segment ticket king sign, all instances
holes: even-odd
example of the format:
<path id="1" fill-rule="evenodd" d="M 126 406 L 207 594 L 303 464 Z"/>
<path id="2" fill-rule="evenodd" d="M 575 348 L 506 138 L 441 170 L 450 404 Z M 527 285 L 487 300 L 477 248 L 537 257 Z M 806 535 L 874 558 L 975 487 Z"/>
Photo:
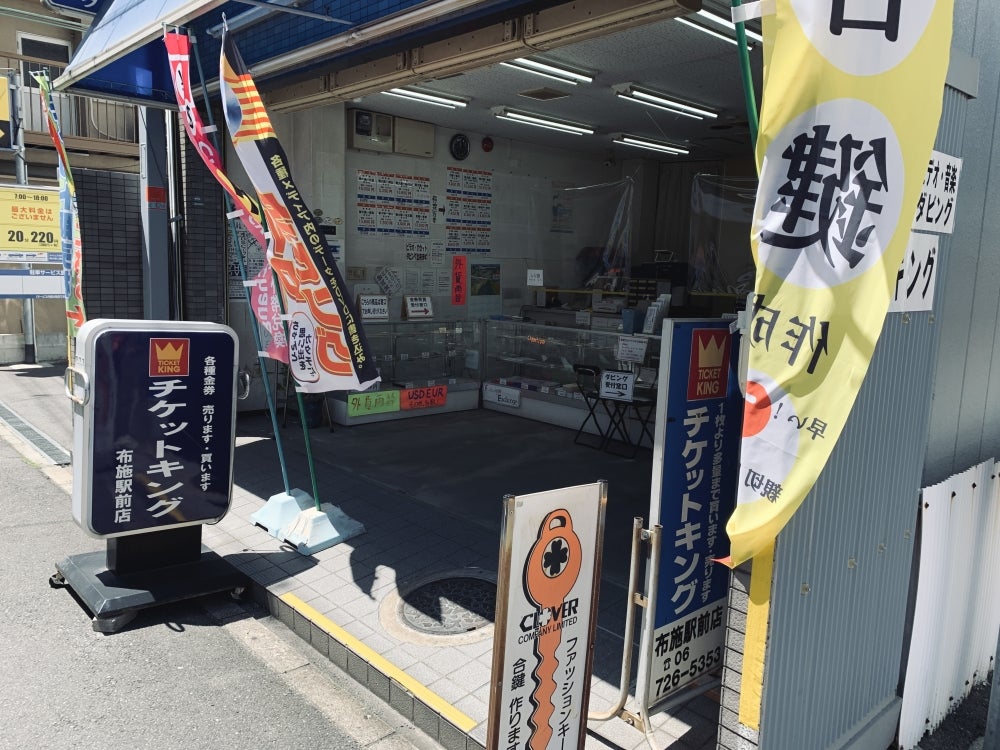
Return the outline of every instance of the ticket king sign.
<path id="1" fill-rule="evenodd" d="M 166 376 L 170 375 L 184 377 L 189 376 L 189 363 L 190 339 L 170 339 L 152 338 L 150 342 L 150 358 L 149 373 L 150 377 Z"/>
<path id="2" fill-rule="evenodd" d="M 729 358 L 729 337 L 726 330 L 716 329 L 696 329 L 692 332 L 690 366 L 688 385 L 688 400 L 693 401 L 725 397 L 727 385 Z"/>
<path id="3" fill-rule="evenodd" d="M 193 322 L 94 319 L 81 326 L 77 339 L 72 398 L 74 402 L 73 517 L 86 533 L 97 538 L 109 538 L 221 520 L 230 507 L 235 419 L 235 387 L 238 350 L 236 333 L 224 325 Z"/>

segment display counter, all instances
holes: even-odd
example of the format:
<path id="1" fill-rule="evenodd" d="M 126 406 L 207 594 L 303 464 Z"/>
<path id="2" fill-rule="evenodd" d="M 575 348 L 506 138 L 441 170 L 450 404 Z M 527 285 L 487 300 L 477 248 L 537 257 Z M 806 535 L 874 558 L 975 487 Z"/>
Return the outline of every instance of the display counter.
<path id="1" fill-rule="evenodd" d="M 655 402 L 656 378 L 659 366 L 660 337 L 640 334 L 627 336 L 619 333 L 569 328 L 507 320 L 490 320 L 485 322 L 485 347 L 483 377 L 483 407 L 577 430 L 587 421 L 584 431 L 596 435 L 608 434 L 612 411 L 600 404 L 592 411 L 597 420 L 588 419 L 592 406 L 586 397 L 588 385 L 580 380 L 573 366 L 584 365 L 603 371 L 631 373 L 634 387 L 630 396 L 637 405 L 650 410 Z M 648 430 L 643 430 L 643 422 L 649 415 L 647 410 L 640 415 L 634 408 L 619 407 L 630 441 L 650 447 L 652 440 Z"/>
<path id="2" fill-rule="evenodd" d="M 371 322 L 364 323 L 370 349 L 381 377 L 381 383 L 365 392 L 347 391 L 327 394 L 332 416 L 336 424 L 351 425 L 445 412 L 474 409 L 479 406 L 480 356 L 482 345 L 482 331 L 480 322 L 456 321 L 443 322 L 427 321 Z"/>

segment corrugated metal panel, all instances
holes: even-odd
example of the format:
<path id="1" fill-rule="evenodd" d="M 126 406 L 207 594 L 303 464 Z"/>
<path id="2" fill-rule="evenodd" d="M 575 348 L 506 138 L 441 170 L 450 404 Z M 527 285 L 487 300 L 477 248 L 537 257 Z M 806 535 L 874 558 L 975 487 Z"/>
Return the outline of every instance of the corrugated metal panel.
<path id="1" fill-rule="evenodd" d="M 848 424 L 828 465 L 809 498 L 778 539 L 761 729 L 761 746 L 773 750 L 840 747 L 876 711 L 896 695 L 910 575 L 918 493 L 928 413 L 926 399 L 931 379 L 934 330 L 930 313 L 889 316 L 877 351 Z"/>
<path id="2" fill-rule="evenodd" d="M 910 649 L 900 722 L 899 745 L 904 750 L 912 750 L 926 731 L 931 731 L 968 695 L 973 685 L 985 683 L 994 655 L 997 631 L 1000 624 L 1000 597 L 996 596 L 1000 567 L 1000 487 L 995 461 L 990 460 L 923 491 L 920 578 L 914 615 L 913 641 L 921 646 Z"/>
<path id="3" fill-rule="evenodd" d="M 839 749 L 855 742 L 883 750 L 892 739 L 899 702 L 896 698 L 903 646 L 917 510 L 930 413 L 930 401 L 940 333 L 934 312 L 888 315 L 872 363 L 844 433 L 814 490 L 778 539 L 774 576 L 759 746 L 770 750 Z M 961 154 L 965 97 L 948 89 L 936 148 L 950 154 Z M 948 239 L 941 239 L 938 300 L 947 271 Z M 873 745 L 867 745 L 857 735 L 880 714 L 886 718 L 871 732 Z"/>
<path id="4" fill-rule="evenodd" d="M 959 191 L 955 232 L 949 239 L 948 251 L 940 254 L 948 265 L 946 277 L 939 284 L 941 303 L 937 309 L 941 335 L 927 455 L 922 485 L 930 485 L 992 456 L 1000 445 L 1000 391 L 990 373 L 1000 371 L 995 365 L 1000 359 L 997 300 L 997 286 L 1000 279 L 1000 255 L 996 251 L 996 238 L 1000 233 L 1000 215 L 995 208 L 1000 198 L 1000 183 L 996 176 L 996 148 L 1000 144 L 999 93 L 994 83 L 1000 76 L 1000 29 L 995 2 L 965 0 L 956 4 L 956 41 L 977 58 L 981 66 L 979 96 L 969 108 L 968 122 L 953 118 L 942 123 L 951 130 L 960 128 L 938 149 L 964 158 Z M 945 100 L 946 115 L 963 106 L 954 96 Z"/>

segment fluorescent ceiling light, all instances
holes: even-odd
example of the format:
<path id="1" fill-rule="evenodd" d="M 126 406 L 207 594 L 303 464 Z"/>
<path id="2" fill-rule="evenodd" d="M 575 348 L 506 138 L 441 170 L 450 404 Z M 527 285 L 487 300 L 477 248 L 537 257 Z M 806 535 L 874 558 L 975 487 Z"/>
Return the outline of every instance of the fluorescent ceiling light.
<path id="1" fill-rule="evenodd" d="M 497 118 L 510 120 L 519 123 L 579 135 L 592 135 L 595 131 L 592 126 L 548 118 L 503 107 L 498 107 L 493 110 Z"/>
<path id="2" fill-rule="evenodd" d="M 677 17 L 675 20 L 699 31 L 736 46 L 738 43 L 736 39 L 725 34 L 698 23 L 691 21 L 686 18 Z"/>
<path id="3" fill-rule="evenodd" d="M 465 100 L 447 95 L 429 92 L 412 88 L 394 88 L 380 93 L 422 103 L 427 104 L 445 107 L 453 109 L 468 106 Z"/>
<path id="4" fill-rule="evenodd" d="M 697 12 L 699 16 L 708 20 L 711 22 L 731 30 L 735 31 L 736 26 L 731 19 L 702 9 Z M 744 30 L 747 37 L 757 42 L 763 42 L 762 36 L 748 28 L 744 25 Z"/>
<path id="5" fill-rule="evenodd" d="M 613 136 L 613 142 L 638 148 L 676 155 L 681 155 L 688 154 L 689 150 L 683 147 L 665 142 L 657 141 L 622 133 Z"/>
<path id="6" fill-rule="evenodd" d="M 593 82 L 593 76 L 551 64 L 525 58 L 518 58 L 510 61 L 501 61 L 502 65 L 536 75 L 575 85 L 579 83 L 589 83 Z"/>
<path id="7" fill-rule="evenodd" d="M 665 110 L 675 114 L 695 119 L 717 119 L 717 113 L 707 108 L 638 87 L 633 84 L 622 84 L 612 87 L 617 96 L 649 106 Z"/>

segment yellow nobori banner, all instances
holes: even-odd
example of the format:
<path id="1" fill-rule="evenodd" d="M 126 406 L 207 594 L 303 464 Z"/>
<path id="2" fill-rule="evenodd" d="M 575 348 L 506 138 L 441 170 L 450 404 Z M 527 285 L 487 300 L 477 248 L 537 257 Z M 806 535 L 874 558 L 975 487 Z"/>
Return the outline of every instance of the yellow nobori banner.
<path id="1" fill-rule="evenodd" d="M 775 13 L 764 18 L 765 76 L 760 135 L 757 146 L 760 179 L 751 240 L 757 268 L 748 341 L 750 350 L 737 508 L 726 527 L 732 543 L 730 565 L 741 564 L 769 545 L 812 488 L 843 429 L 871 359 L 891 297 L 938 126 L 951 37 L 953 0 L 870 0 L 777 0 Z"/>

